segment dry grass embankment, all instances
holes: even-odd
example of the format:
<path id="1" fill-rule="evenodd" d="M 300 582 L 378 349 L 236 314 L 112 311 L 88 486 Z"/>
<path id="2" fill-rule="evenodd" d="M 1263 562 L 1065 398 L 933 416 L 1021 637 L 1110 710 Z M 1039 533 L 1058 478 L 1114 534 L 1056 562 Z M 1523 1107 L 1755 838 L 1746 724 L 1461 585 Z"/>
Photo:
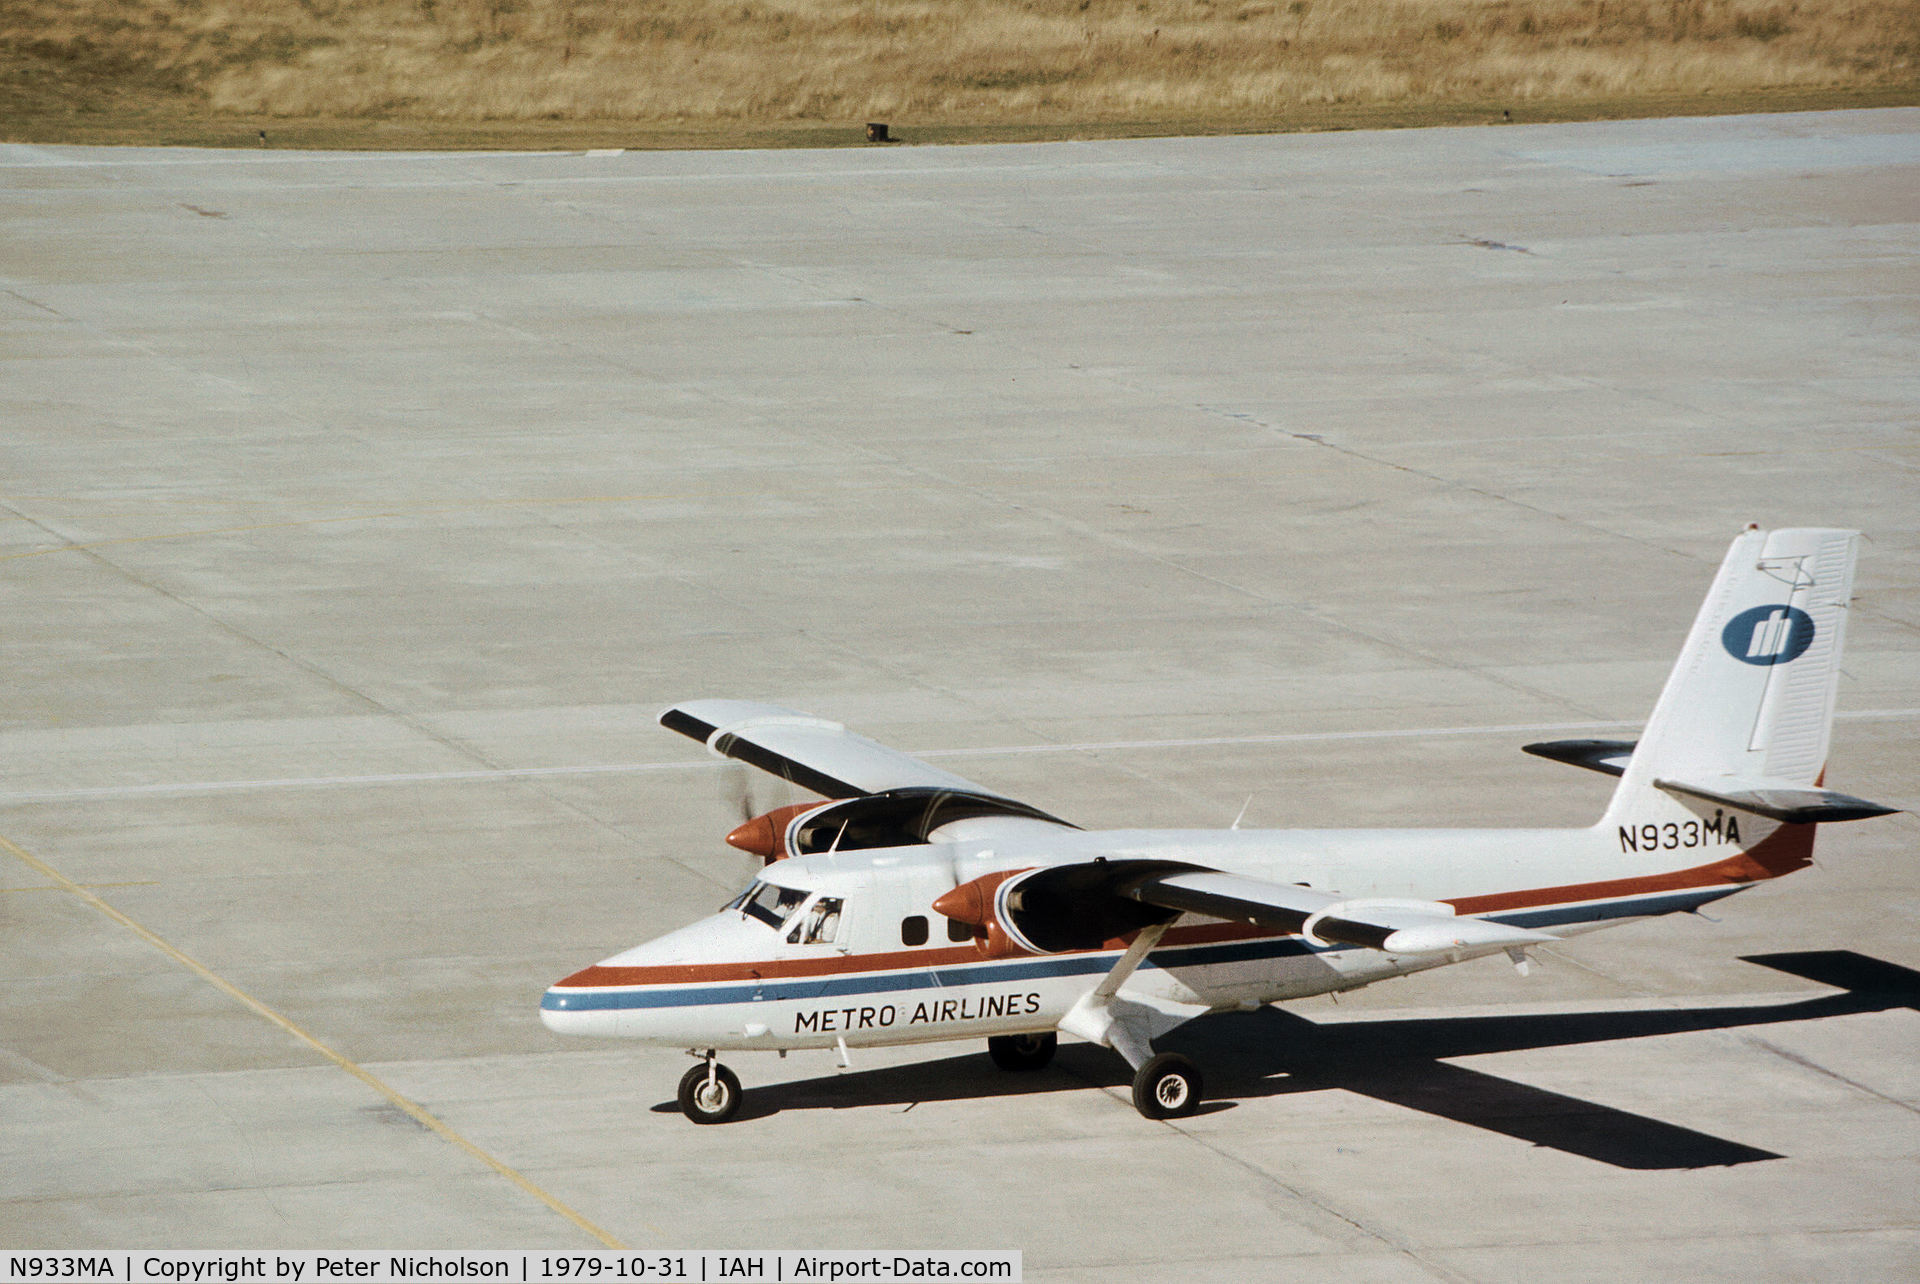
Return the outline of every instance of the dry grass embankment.
<path id="1" fill-rule="evenodd" d="M 481 122 L 630 122 L 659 128 L 760 127 L 883 119 L 919 126 L 1080 127 L 1186 121 L 1256 127 L 1380 110 L 1436 118 L 1497 103 L 1530 115 L 1618 114 L 1640 101 L 1657 113 L 1700 98 L 1726 103 L 1920 100 L 1920 0 L 1024 0 L 101 0 L 9 0 L 0 10 L 0 129 L 15 137 L 86 133 L 89 120 L 338 120 L 476 127 Z"/>

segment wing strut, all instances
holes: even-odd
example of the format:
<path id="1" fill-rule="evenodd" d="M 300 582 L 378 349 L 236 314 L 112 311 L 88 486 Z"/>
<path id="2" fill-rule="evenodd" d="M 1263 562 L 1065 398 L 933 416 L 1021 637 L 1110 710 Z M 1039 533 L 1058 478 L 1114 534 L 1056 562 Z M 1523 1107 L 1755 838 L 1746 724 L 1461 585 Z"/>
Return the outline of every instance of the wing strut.
<path id="1" fill-rule="evenodd" d="M 1059 1022 L 1060 1029 L 1101 1045 L 1110 1046 L 1120 1053 L 1136 1071 L 1153 1055 L 1151 1045 L 1152 1030 L 1146 1014 L 1151 1010 L 1116 998 L 1118 991 L 1146 958 L 1175 920 L 1171 919 L 1142 929 L 1102 981 L 1076 1003 Z"/>

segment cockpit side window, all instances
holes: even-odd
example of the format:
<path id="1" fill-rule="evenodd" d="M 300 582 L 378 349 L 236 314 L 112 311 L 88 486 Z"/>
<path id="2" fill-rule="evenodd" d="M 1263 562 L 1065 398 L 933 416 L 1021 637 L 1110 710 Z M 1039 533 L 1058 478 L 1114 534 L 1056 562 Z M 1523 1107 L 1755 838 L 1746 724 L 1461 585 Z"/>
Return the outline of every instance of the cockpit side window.
<path id="1" fill-rule="evenodd" d="M 732 905 L 743 913 L 767 924 L 777 931 L 784 927 L 788 919 L 807 897 L 807 892 L 763 882 L 755 882 Z"/>
<path id="2" fill-rule="evenodd" d="M 838 930 L 843 904 L 842 898 L 821 896 L 802 918 L 801 922 L 795 924 L 787 938 L 791 943 L 833 943 Z"/>

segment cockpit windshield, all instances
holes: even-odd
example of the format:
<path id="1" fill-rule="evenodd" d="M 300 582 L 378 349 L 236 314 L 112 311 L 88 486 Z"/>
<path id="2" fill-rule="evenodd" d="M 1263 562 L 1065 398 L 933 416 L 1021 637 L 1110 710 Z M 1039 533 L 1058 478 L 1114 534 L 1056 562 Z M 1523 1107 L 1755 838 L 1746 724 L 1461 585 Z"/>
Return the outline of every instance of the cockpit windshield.
<path id="1" fill-rule="evenodd" d="M 757 880 L 725 908 L 736 909 L 779 930 L 808 897 L 808 892 Z"/>

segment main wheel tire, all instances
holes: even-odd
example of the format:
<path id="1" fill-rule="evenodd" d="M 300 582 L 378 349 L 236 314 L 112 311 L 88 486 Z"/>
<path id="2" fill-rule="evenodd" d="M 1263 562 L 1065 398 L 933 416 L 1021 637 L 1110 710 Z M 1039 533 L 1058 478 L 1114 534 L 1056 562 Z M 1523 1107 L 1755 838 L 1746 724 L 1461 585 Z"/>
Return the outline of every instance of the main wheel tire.
<path id="1" fill-rule="evenodd" d="M 990 1037 L 988 1041 L 989 1056 L 1000 1069 L 1008 1071 L 1030 1071 L 1042 1069 L 1053 1059 L 1057 1046 L 1057 1035 L 1051 1031 L 1042 1033 Z"/>
<path id="2" fill-rule="evenodd" d="M 1203 1091 L 1203 1081 L 1199 1068 L 1188 1058 L 1176 1053 L 1162 1053 L 1149 1059 L 1137 1072 L 1133 1082 L 1133 1101 L 1140 1113 L 1148 1119 L 1166 1119 L 1191 1115 L 1199 1106 Z"/>
<path id="3" fill-rule="evenodd" d="M 711 1078 L 708 1065 L 702 1062 L 689 1070 L 680 1081 L 677 1094 L 678 1105 L 690 1121 L 699 1124 L 718 1124 L 729 1120 L 738 1110 L 743 1095 L 738 1078 L 724 1065 L 713 1065 Z"/>

